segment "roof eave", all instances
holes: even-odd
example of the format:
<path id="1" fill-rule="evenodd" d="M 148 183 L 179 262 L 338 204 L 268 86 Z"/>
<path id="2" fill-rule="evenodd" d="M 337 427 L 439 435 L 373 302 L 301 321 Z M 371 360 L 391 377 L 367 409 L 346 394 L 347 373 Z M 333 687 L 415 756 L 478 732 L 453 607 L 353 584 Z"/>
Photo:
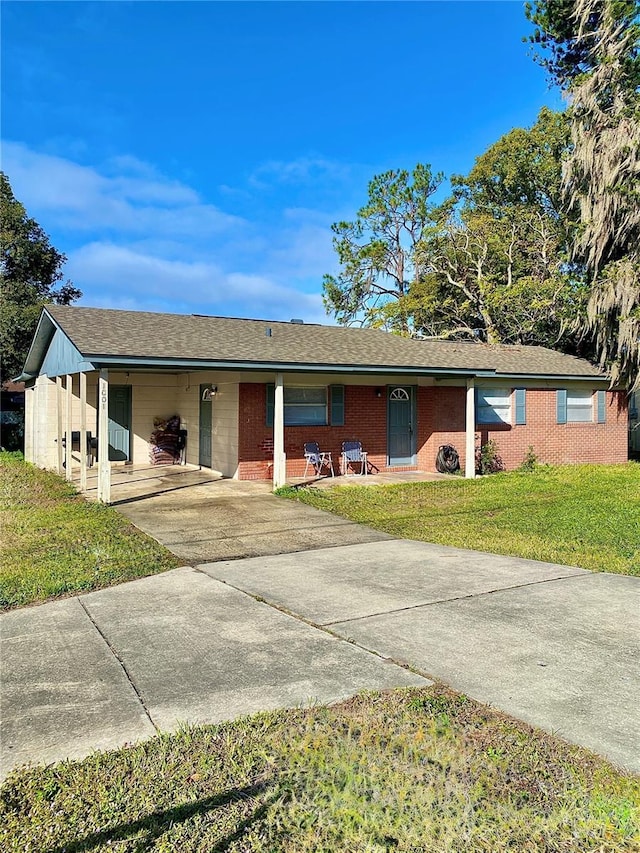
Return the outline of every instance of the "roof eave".
<path id="1" fill-rule="evenodd" d="M 135 366 L 187 370 L 243 370 L 279 372 L 314 373 L 407 375 L 426 376 L 463 376 L 470 377 L 538 381 L 585 381 L 610 382 L 606 375 L 547 374 L 533 373 L 529 374 L 500 372 L 494 369 L 419 367 L 408 365 L 390 365 L 307 363 L 182 359 L 171 359 L 148 357 L 137 357 L 133 358 L 84 353 L 84 357 L 91 361 L 97 368 L 130 367 Z"/>

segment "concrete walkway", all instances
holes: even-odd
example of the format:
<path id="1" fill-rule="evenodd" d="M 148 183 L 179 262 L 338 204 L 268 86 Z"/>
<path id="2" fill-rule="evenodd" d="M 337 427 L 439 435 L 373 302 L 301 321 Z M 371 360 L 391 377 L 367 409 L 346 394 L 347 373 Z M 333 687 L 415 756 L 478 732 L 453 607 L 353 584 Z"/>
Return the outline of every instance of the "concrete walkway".
<path id="1" fill-rule="evenodd" d="M 578 569 L 406 541 L 388 540 L 188 567 L 62 601 L 14 611 L 0 617 L 2 637 L 2 774 L 27 761 L 50 762 L 132 742 L 186 722 L 214 722 L 263 709 L 337 700 L 360 690 L 426 684 L 435 677 L 470 695 L 609 757 L 615 762 L 640 773 L 639 647 L 640 580 L 629 577 L 589 573 Z"/>

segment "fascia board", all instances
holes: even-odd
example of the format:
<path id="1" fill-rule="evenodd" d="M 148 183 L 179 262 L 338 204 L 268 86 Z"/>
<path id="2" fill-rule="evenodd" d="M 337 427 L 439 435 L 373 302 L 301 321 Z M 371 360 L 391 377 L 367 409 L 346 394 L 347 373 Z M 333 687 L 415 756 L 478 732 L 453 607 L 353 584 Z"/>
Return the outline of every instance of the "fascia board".
<path id="1" fill-rule="evenodd" d="M 309 373 L 364 374 L 396 375 L 400 374 L 413 375 L 433 375 L 482 376 L 493 377 L 497 374 L 491 369 L 483 370 L 448 368 L 434 368 L 397 365 L 374 366 L 370 365 L 303 364 L 297 363 L 193 360 L 142 358 L 127 358 L 89 354 L 83 354 L 97 367 L 161 367 L 185 370 L 190 369 L 246 370 L 257 371 Z"/>

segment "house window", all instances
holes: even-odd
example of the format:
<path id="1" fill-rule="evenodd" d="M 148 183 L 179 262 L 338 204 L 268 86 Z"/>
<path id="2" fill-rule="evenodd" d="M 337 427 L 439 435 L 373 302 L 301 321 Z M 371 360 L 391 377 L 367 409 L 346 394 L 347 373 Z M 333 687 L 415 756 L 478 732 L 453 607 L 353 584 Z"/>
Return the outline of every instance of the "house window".
<path id="1" fill-rule="evenodd" d="M 567 422 L 591 422 L 593 419 L 593 395 L 591 391 L 567 391 L 566 406 L 567 418 Z"/>
<path id="2" fill-rule="evenodd" d="M 327 387 L 306 387 L 284 386 L 284 423 L 289 426 L 296 425 L 327 425 Z"/>
<path id="3" fill-rule="evenodd" d="M 343 385 L 333 385 L 328 388 L 324 386 L 305 387 L 301 386 L 284 386 L 284 425 L 289 426 L 324 426 L 330 423 L 335 426 L 344 424 L 345 410 L 345 390 Z M 267 384 L 266 389 L 266 425 L 272 428 L 274 421 L 275 388 L 273 384 Z"/>
<path id="4" fill-rule="evenodd" d="M 478 387 L 476 393 L 476 424 L 485 424 L 502 423 L 511 424 L 511 390 L 507 389 L 483 387 Z"/>

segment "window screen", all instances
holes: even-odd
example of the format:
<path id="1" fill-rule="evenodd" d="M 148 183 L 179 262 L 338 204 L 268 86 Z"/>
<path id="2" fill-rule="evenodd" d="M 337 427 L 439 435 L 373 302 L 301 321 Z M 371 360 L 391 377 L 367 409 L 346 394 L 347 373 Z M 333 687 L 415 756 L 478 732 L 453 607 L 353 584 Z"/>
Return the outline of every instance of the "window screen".
<path id="1" fill-rule="evenodd" d="M 511 424 L 511 389 L 487 388 L 478 387 L 476 394 L 476 423 L 482 424 L 497 423 Z"/>
<path id="2" fill-rule="evenodd" d="M 285 386 L 284 391 L 284 425 L 327 425 L 327 387 L 305 387 Z"/>
<path id="3" fill-rule="evenodd" d="M 567 422 L 591 422 L 593 419 L 593 395 L 591 391 L 567 391 L 566 402 Z"/>

